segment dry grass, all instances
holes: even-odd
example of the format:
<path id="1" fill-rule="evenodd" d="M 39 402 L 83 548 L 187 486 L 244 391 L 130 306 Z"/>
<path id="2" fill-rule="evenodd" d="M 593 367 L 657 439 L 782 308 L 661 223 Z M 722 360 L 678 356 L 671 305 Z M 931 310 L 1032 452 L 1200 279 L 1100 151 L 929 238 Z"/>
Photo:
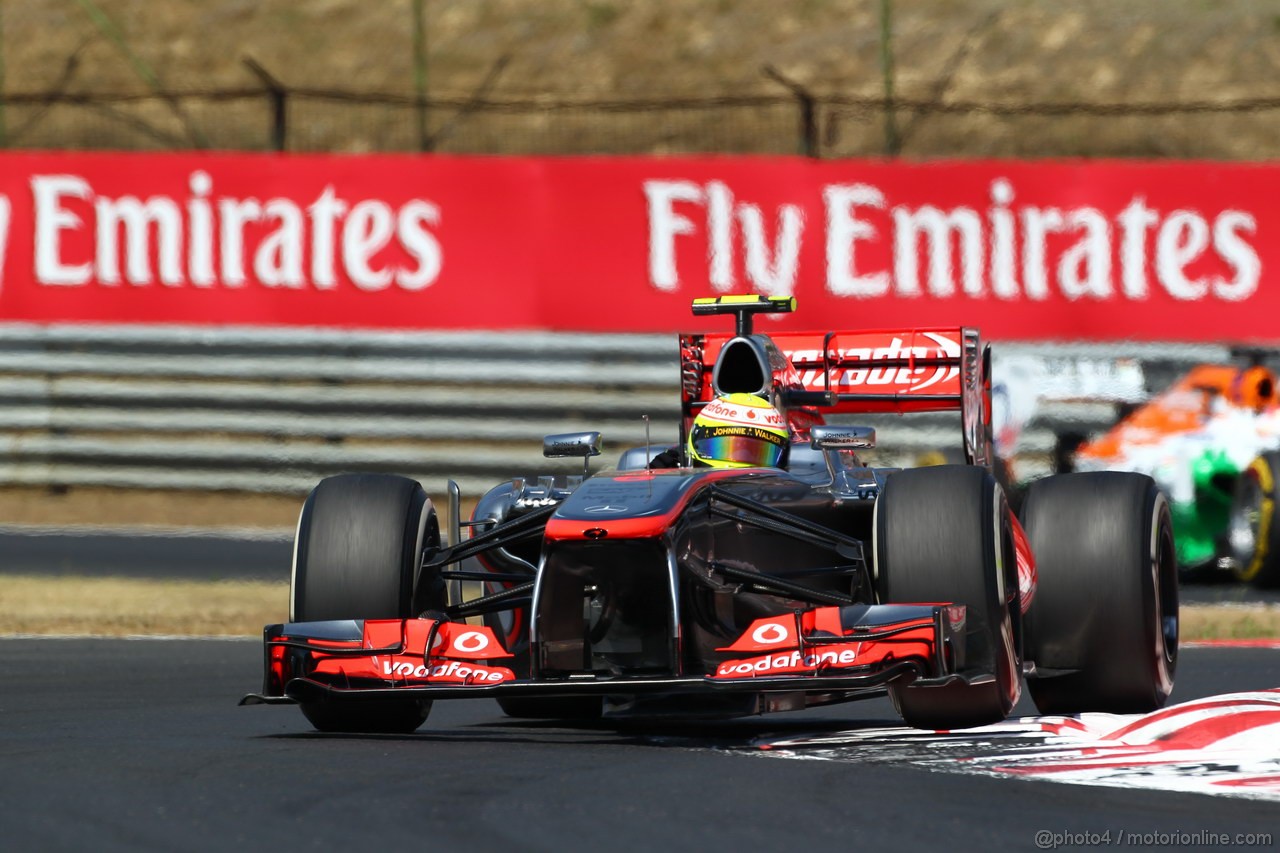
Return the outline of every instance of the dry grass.
<path id="1" fill-rule="evenodd" d="M 116 578 L 5 576 L 0 583 L 0 633 L 11 634 L 124 636 L 141 635 L 257 636 L 265 624 L 286 621 L 288 611 L 288 584 L 276 582 L 222 581 L 213 582 L 149 580 Z"/>
<path id="2" fill-rule="evenodd" d="M 288 613 L 288 584 L 264 582 L 229 582 L 165 581 L 113 578 L 6 576 L 0 582 L 0 634 L 129 636 L 140 635 L 258 636 L 265 625 L 286 620 Z M 1280 605 L 1250 607 L 1195 605 L 1182 608 L 1182 641 L 1280 638 Z"/>
<path id="3" fill-rule="evenodd" d="M 1280 606 L 1272 604 L 1264 606 L 1218 606 L 1202 605 L 1184 606 L 1181 610 L 1181 628 L 1183 641 L 1213 640 L 1280 639 Z"/>
<path id="4" fill-rule="evenodd" d="M 532 96 L 575 99 L 785 94 L 762 70 L 768 65 L 819 94 L 871 98 L 881 93 L 879 2 L 871 0 L 432 0 L 426 4 L 426 86 L 433 96 L 467 97 L 506 59 L 488 94 L 496 99 Z M 926 103 L 1182 102 L 1271 97 L 1280 63 L 1280 8 L 1265 0 L 894 0 L 893 43 L 897 96 Z M 171 91 L 259 86 L 241 60 L 252 56 L 288 86 L 413 93 L 416 82 L 410 0 L 168 0 L 94 0 L 114 22 L 122 40 Z M 902 110 L 900 124 L 906 156 L 1134 156 L 1254 159 L 1276 156 L 1276 109 L 1251 113 L 1112 117 L 914 113 Z M 19 0 L 3 4 L 3 52 L 6 90 L 38 93 L 61 85 L 71 92 L 147 93 L 148 85 L 114 41 L 102 33 L 76 0 Z M 22 146 L 101 146 L 104 139 L 135 148 L 185 144 L 184 122 L 159 99 L 141 105 L 116 104 L 110 109 L 10 107 L 6 124 Z M 331 103 L 303 102 L 291 106 L 303 150 L 368 151 L 405 145 L 413 118 L 390 106 L 335 109 Z M 754 120 L 735 129 L 718 115 L 670 130 L 674 137 L 637 148 L 633 136 L 646 133 L 649 115 L 630 126 L 606 116 L 621 131 L 556 135 L 561 151 L 588 137 L 594 150 L 705 150 L 708 136 L 720 150 L 761 150 Z M 184 116 L 217 146 L 267 145 L 262 103 L 188 102 Z M 563 122 L 563 115 L 537 114 L 528 127 L 445 108 L 430 120 L 437 129 L 445 121 L 481 151 L 528 151 L 539 135 L 533 124 Z M 862 156 L 882 151 L 881 115 L 842 107 L 823 117 L 824 143 L 831 156 Z"/>

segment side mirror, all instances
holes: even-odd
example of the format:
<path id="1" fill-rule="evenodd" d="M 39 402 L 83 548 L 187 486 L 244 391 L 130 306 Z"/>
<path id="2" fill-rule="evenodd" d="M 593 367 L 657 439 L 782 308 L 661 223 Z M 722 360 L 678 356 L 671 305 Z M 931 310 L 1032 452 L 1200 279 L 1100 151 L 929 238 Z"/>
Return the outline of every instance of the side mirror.
<path id="1" fill-rule="evenodd" d="M 865 426 L 821 425 L 812 427 L 810 431 L 810 443 L 813 448 L 825 450 L 854 449 L 867 449 L 876 447 L 876 433 L 874 428 Z"/>
<path id="2" fill-rule="evenodd" d="M 600 455 L 602 435 L 598 432 L 591 432 L 559 434 L 545 436 L 543 440 L 543 455 L 547 458 L 578 457 L 585 459 Z"/>

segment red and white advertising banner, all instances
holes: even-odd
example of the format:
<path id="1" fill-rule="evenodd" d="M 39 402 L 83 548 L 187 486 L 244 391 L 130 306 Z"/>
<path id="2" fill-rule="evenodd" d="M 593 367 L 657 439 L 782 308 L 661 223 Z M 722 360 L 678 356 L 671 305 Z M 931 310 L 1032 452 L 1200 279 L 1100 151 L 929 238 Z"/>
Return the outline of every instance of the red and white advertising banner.
<path id="1" fill-rule="evenodd" d="M 0 155 L 0 321 L 292 325 L 419 329 L 535 329 L 644 332 L 703 328 L 688 311 L 694 296 L 752 292 L 798 297 L 799 316 L 785 321 L 788 328 L 977 326 L 991 339 L 1280 340 L 1280 165 L 1203 163 L 814 161 L 797 158 L 496 158 L 431 156 L 10 153 Z"/>

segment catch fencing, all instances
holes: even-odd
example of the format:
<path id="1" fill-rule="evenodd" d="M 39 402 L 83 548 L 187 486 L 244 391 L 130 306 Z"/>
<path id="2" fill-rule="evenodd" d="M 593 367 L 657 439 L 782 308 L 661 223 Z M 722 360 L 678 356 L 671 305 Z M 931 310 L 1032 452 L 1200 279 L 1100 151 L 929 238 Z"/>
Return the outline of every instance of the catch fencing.
<path id="1" fill-rule="evenodd" d="M 1064 101 L 1043 103 L 868 97 L 817 93 L 796 85 L 777 94 L 701 97 L 650 97 L 625 100 L 551 97 L 425 96 L 379 91 L 350 91 L 287 86 L 267 74 L 257 86 L 132 93 L 44 91 L 0 94 L 0 148 L 77 150 L 229 150 L 310 153 L 345 152 L 415 152 L 527 156 L 554 155 L 800 155 L 824 160 L 875 156 L 948 157 L 961 150 L 970 156 L 1029 158 L 1078 157 L 1144 157 L 1249 160 L 1274 158 L 1279 97 L 1257 97 L 1188 101 L 1108 102 Z M 972 141 L 974 122 L 983 122 L 982 142 Z M 1228 137 L 1221 134 L 1224 124 L 1235 129 Z"/>

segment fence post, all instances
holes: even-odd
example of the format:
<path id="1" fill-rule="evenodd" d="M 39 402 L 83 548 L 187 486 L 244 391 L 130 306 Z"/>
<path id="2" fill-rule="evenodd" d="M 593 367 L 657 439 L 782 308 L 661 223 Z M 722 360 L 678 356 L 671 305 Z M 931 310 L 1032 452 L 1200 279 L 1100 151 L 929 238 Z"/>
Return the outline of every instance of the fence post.
<path id="1" fill-rule="evenodd" d="M 287 149 L 287 99 L 288 93 L 286 87 L 251 57 L 245 57 L 241 60 L 251 73 L 262 83 L 271 106 L 272 116 L 271 150 L 282 152 Z"/>
<path id="2" fill-rule="evenodd" d="M 816 111 L 816 98 L 798 83 L 786 77 L 773 66 L 766 63 L 762 70 L 764 74 L 789 90 L 797 100 L 800 113 L 800 140 L 799 151 L 803 156 L 814 158 L 819 157 Z"/>
<path id="3" fill-rule="evenodd" d="M 416 101 L 416 126 L 420 151 L 431 151 L 432 144 L 427 125 L 427 38 L 425 0 L 412 0 L 413 25 L 414 78 Z"/>
<path id="4" fill-rule="evenodd" d="M 6 123 L 7 103 L 7 94 L 5 82 L 3 8 L 0 6 L 0 147 L 7 147 L 7 127 Z"/>
<path id="5" fill-rule="evenodd" d="M 896 117 L 894 85 L 894 70 L 891 38 L 892 32 L 892 0 L 880 0 L 880 41 L 885 110 L 885 154 L 890 157 L 897 157 L 901 148 L 901 141 L 897 126 Z"/>

